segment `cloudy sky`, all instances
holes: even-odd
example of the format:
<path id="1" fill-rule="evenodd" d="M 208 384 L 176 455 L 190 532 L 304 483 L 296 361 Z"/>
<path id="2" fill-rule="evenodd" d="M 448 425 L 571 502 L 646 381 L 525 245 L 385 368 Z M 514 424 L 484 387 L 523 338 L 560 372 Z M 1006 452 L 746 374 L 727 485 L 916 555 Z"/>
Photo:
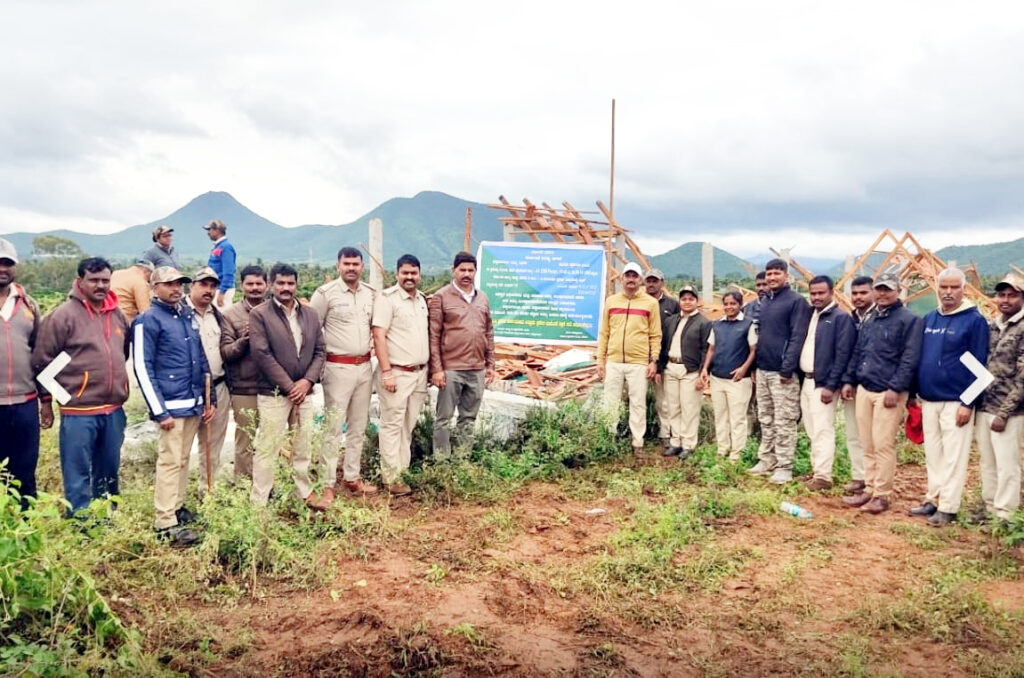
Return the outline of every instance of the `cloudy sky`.
<path id="1" fill-rule="evenodd" d="M 466 199 L 492 203 L 498 195 L 588 207 L 608 198 L 610 100 L 617 99 L 616 214 L 652 255 L 687 240 L 706 239 L 743 256 L 796 244 L 795 256 L 837 256 L 864 249 L 883 227 L 914 230 L 928 247 L 998 241 L 1024 236 L 1024 5 L 1018 2 L 761 2 L 446 2 L 58 2 L 5 0 L 0 40 L 0 232 L 57 228 L 106 232 L 160 218 L 207 190 L 227 190 L 248 207 L 281 225 L 349 222 L 391 197 L 437 189 Z"/>

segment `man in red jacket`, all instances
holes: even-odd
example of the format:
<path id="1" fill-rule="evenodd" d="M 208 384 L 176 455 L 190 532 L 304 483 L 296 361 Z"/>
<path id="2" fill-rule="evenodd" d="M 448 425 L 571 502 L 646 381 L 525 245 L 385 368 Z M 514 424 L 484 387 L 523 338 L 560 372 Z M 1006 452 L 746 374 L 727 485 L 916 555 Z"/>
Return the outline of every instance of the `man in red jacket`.
<path id="1" fill-rule="evenodd" d="M 43 320 L 32 356 L 32 365 L 37 374 L 65 353 L 71 361 L 56 374 L 55 380 L 59 388 L 43 397 L 42 421 L 52 421 L 51 396 L 56 398 L 61 406 L 60 455 L 65 496 L 70 503 L 72 516 L 85 510 L 93 499 L 118 493 L 118 472 L 126 418 L 122 406 L 128 396 L 128 378 L 126 364 L 129 342 L 128 323 L 118 306 L 117 296 L 110 291 L 111 265 L 100 257 L 83 259 L 78 266 L 76 279 L 68 299 Z"/>

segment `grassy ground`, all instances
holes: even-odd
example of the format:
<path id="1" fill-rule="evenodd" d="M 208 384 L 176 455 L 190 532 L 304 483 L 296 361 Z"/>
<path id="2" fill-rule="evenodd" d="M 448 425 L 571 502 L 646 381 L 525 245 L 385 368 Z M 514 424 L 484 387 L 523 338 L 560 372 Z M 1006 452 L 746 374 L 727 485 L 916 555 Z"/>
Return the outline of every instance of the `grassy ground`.
<path id="1" fill-rule="evenodd" d="M 581 406 L 531 416 L 515 439 L 501 443 L 481 437 L 448 464 L 418 464 L 408 476 L 416 494 L 400 499 L 342 497 L 324 516 L 312 515 L 293 495 L 283 469 L 278 493 L 266 510 L 250 506 L 245 483 L 225 482 L 198 506 L 206 535 L 200 547 L 178 552 L 156 542 L 151 531 L 154 449 L 145 449 L 124 462 L 119 509 L 98 504 L 93 520 L 79 526 L 59 518 L 57 499 L 45 496 L 24 520 L 13 512 L 8 496 L 0 503 L 0 675 L 66 675 L 610 675 L 1024 675 L 1024 589 L 1015 532 L 993 536 L 964 524 L 941 532 L 901 514 L 924 490 L 920 451 L 903 445 L 894 511 L 875 518 L 842 508 L 838 492 L 811 497 L 796 483 L 778 489 L 743 473 L 756 456 L 753 440 L 738 466 L 719 458 L 710 444 L 686 462 L 662 458 L 656 449 L 634 458 L 625 439 L 605 432 Z M 44 489 L 60 492 L 55 435 L 45 434 L 39 479 Z M 784 498 L 813 510 L 812 520 L 790 518 L 777 510 Z M 806 439 L 801 435 L 797 473 L 808 470 Z M 837 464 L 837 481 L 847 478 L 845 459 Z"/>

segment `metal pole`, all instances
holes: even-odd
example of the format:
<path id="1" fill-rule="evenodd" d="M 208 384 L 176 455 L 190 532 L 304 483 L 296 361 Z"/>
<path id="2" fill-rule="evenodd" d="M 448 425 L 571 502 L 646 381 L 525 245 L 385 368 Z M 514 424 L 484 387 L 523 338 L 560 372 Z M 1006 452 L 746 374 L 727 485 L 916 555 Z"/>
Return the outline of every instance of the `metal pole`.
<path id="1" fill-rule="evenodd" d="M 609 206 L 609 212 L 614 215 L 614 190 L 615 168 L 615 132 L 616 102 L 613 97 L 611 104 L 611 148 L 610 171 L 610 183 Z"/>

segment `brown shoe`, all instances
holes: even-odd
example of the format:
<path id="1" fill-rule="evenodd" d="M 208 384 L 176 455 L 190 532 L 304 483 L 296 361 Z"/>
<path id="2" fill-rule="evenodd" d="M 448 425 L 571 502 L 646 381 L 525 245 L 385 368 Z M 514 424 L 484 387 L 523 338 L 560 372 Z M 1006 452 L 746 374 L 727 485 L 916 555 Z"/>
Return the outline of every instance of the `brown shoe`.
<path id="1" fill-rule="evenodd" d="M 848 494 L 859 494 L 863 492 L 866 486 L 865 480 L 852 480 L 846 484 L 843 489 Z"/>
<path id="2" fill-rule="evenodd" d="M 853 508 L 860 507 L 870 502 L 872 498 L 871 495 L 863 492 L 852 496 L 844 497 L 842 502 L 847 506 Z"/>
<path id="3" fill-rule="evenodd" d="M 645 449 L 641 446 L 633 446 L 633 453 L 638 456 L 643 454 Z"/>
<path id="4" fill-rule="evenodd" d="M 323 511 L 324 509 L 321 497 L 314 491 L 309 494 L 304 500 L 306 504 L 311 510 L 318 511 Z"/>
<path id="5" fill-rule="evenodd" d="M 887 498 L 883 497 L 873 497 L 870 501 L 862 506 L 860 510 L 873 515 L 877 515 L 889 509 L 889 502 Z"/>
<path id="6" fill-rule="evenodd" d="M 813 478 L 805 484 L 806 489 L 813 492 L 817 492 L 830 490 L 833 486 L 831 482 L 820 478 Z"/>
<path id="7" fill-rule="evenodd" d="M 377 487 L 371 484 L 366 482 L 360 478 L 353 481 L 343 481 L 344 487 L 349 491 L 356 494 L 369 495 L 375 494 L 379 491 Z"/>
<path id="8" fill-rule="evenodd" d="M 411 487 L 402 482 L 398 482 L 387 485 L 387 491 L 393 496 L 404 496 L 412 493 Z"/>
<path id="9" fill-rule="evenodd" d="M 321 508 L 325 510 L 335 501 L 336 497 L 334 489 L 328 486 L 323 492 L 320 503 Z"/>

